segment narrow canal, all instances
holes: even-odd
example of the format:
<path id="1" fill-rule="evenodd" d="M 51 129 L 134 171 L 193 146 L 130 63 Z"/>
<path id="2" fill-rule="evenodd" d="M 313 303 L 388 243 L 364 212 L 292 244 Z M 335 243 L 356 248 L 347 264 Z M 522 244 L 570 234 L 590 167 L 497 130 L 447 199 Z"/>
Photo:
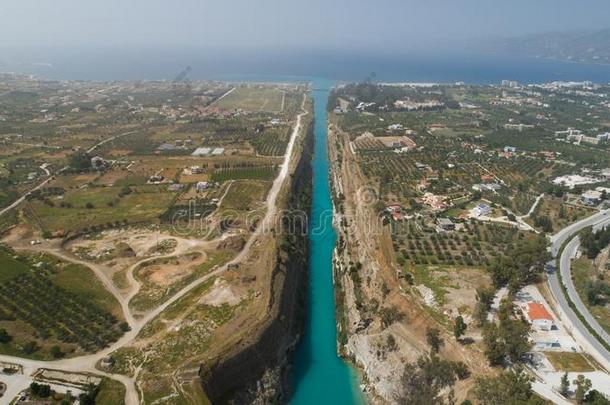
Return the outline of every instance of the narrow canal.
<path id="1" fill-rule="evenodd" d="M 310 256 L 308 318 L 304 336 L 295 355 L 294 374 L 294 394 L 290 404 L 331 404 L 335 405 L 360 403 L 356 380 L 352 370 L 337 354 L 337 334 L 332 269 L 332 256 L 336 238 L 335 232 L 332 226 L 332 206 L 329 182 L 329 164 L 327 150 L 327 101 L 332 82 L 318 78 L 314 82 L 315 150 L 313 160 L 313 194 L 310 224 Z"/>

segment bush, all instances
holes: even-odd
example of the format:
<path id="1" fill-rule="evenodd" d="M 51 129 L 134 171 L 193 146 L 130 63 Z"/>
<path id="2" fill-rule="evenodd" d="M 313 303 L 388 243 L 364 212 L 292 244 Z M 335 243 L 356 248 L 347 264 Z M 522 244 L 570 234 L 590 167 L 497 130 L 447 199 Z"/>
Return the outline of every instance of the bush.
<path id="1" fill-rule="evenodd" d="M 399 311 L 396 307 L 392 306 L 390 307 L 386 307 L 382 308 L 379 312 L 383 326 L 387 328 L 394 323 L 404 319 L 404 314 Z"/>
<path id="2" fill-rule="evenodd" d="M 55 345 L 51 347 L 50 352 L 53 357 L 57 359 L 63 357 L 64 355 L 64 354 L 61 349 L 58 345 Z"/>
<path id="3" fill-rule="evenodd" d="M 38 345 L 35 341 L 30 341 L 24 345 L 22 349 L 25 354 L 32 354 L 39 350 L 40 347 Z"/>

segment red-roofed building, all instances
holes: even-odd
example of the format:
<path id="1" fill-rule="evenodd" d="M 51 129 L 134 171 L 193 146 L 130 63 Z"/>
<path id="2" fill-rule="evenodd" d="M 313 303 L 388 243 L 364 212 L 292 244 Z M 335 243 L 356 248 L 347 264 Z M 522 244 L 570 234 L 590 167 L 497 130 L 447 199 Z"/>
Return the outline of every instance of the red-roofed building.
<path id="1" fill-rule="evenodd" d="M 552 329 L 554 325 L 553 318 L 551 314 L 547 310 L 541 303 L 529 302 L 527 305 L 527 313 L 532 325 L 536 327 L 541 330 L 548 331 Z"/>
<path id="2" fill-rule="evenodd" d="M 403 215 L 401 206 L 399 205 L 390 205 L 386 207 L 386 209 L 391 215 L 394 221 L 401 221 L 404 219 L 404 215 Z"/>

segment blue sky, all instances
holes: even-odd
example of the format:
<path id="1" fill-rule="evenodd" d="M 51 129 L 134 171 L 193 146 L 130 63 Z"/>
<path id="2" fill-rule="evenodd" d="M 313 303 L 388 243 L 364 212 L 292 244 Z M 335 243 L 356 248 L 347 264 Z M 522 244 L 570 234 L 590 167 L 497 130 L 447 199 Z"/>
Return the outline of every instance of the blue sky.
<path id="1" fill-rule="evenodd" d="M 610 26 L 610 0 L 571 1 L 563 0 L 421 0 L 417 1 L 405 0 L 299 0 L 242 0 L 216 1 L 176 0 L 172 1 L 148 0 L 1 0 L 0 5 L 0 46 L 116 47 L 145 46 L 153 47 L 174 46 L 209 48 L 270 47 L 336 47 L 392 50 L 400 48 L 446 46 L 454 42 L 476 41 L 495 36 L 513 36 L 527 33 L 577 29 L 598 29 Z"/>

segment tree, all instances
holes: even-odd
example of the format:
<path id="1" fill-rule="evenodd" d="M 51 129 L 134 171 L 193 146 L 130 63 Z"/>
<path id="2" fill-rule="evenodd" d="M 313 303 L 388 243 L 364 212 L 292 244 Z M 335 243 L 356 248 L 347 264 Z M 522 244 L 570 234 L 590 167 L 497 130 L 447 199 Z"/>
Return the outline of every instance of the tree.
<path id="1" fill-rule="evenodd" d="M 592 389 L 586 394 L 585 398 L 585 402 L 586 404 L 597 405 L 610 405 L 610 400 L 603 395 L 603 394 L 598 391 L 594 389 Z"/>
<path id="2" fill-rule="evenodd" d="M 0 329 L 0 343 L 9 343 L 12 339 L 12 337 L 4 328 Z"/>
<path id="3" fill-rule="evenodd" d="M 475 384 L 474 393 L 481 405 L 541 405 L 545 402 L 534 395 L 531 386 L 532 378 L 520 367 L 513 369 L 504 371 L 497 377 L 488 377 L 478 378 Z"/>
<path id="4" fill-rule="evenodd" d="M 569 383 L 568 373 L 566 372 L 562 377 L 561 379 L 560 386 L 559 390 L 561 395 L 567 398 L 569 395 L 570 381 Z"/>
<path id="5" fill-rule="evenodd" d="M 98 386 L 91 383 L 87 387 L 85 392 L 79 395 L 79 403 L 83 405 L 95 405 L 97 394 L 98 396 L 99 390 L 99 386 Z"/>
<path id="6" fill-rule="evenodd" d="M 396 402 L 412 405 L 443 405 L 453 403 L 449 400 L 446 401 L 443 395 L 447 388 L 451 388 L 448 397 L 452 397 L 452 388 L 456 380 L 454 369 L 454 363 L 440 358 L 433 354 L 421 356 L 415 363 L 408 363 L 405 367 L 401 380 L 401 389 Z"/>
<path id="7" fill-rule="evenodd" d="M 484 328 L 483 333 L 483 341 L 485 348 L 485 354 L 491 366 L 498 366 L 503 365 L 505 356 L 505 348 L 503 343 L 501 337 L 498 326 L 494 323 L 491 323 Z"/>
<path id="8" fill-rule="evenodd" d="M 444 345 L 444 341 L 440 335 L 440 331 L 435 328 L 427 328 L 426 332 L 426 336 L 427 342 L 431 349 L 433 353 L 438 353 L 443 345 Z"/>
<path id="9" fill-rule="evenodd" d="M 530 327 L 529 323 L 523 318 L 515 318 L 514 311 L 514 304 L 507 299 L 501 301 L 498 312 L 499 324 L 492 323 L 483 330 L 483 340 L 485 347 L 485 352 L 491 365 L 496 366 L 502 365 L 505 359 L 513 363 L 520 362 L 525 354 L 530 350 L 531 346 L 529 339 Z"/>
<path id="10" fill-rule="evenodd" d="M 573 382 L 576 386 L 575 395 L 575 399 L 578 404 L 584 404 L 585 396 L 592 386 L 591 380 L 584 377 L 581 373 Z"/>
<path id="11" fill-rule="evenodd" d="M 46 398 L 50 396 L 51 394 L 51 389 L 50 385 L 44 384 L 39 384 L 33 381 L 30 385 L 30 391 L 33 396 L 40 398 Z"/>
<path id="12" fill-rule="evenodd" d="M 89 156 L 86 152 L 80 151 L 75 153 L 70 157 L 69 162 L 69 166 L 73 169 L 77 171 L 83 171 L 91 169 L 91 160 Z"/>
<path id="13" fill-rule="evenodd" d="M 463 317 L 462 316 L 458 316 L 455 320 L 454 327 L 454 334 L 455 338 L 459 341 L 461 337 L 467 329 L 467 325 L 464 321 Z"/>
<path id="14" fill-rule="evenodd" d="M 507 250 L 507 255 L 497 259 L 492 262 L 488 269 L 490 271 L 494 285 L 497 288 L 507 285 L 513 293 L 523 286 L 536 280 L 543 270 L 545 263 L 550 259 L 550 253 L 546 251 L 547 241 L 544 236 L 539 235 L 532 238 L 526 238 L 519 240 Z"/>
<path id="15" fill-rule="evenodd" d="M 394 323 L 399 321 L 404 318 L 404 314 L 399 311 L 396 307 L 392 306 L 390 307 L 386 307 L 382 308 L 379 312 L 381 319 L 383 327 L 386 328 Z"/>
<path id="16" fill-rule="evenodd" d="M 479 325 L 483 325 L 486 321 L 488 312 L 491 307 L 493 300 L 495 296 L 495 289 L 487 287 L 478 287 L 476 293 L 477 303 L 474 312 L 474 317 Z"/>

